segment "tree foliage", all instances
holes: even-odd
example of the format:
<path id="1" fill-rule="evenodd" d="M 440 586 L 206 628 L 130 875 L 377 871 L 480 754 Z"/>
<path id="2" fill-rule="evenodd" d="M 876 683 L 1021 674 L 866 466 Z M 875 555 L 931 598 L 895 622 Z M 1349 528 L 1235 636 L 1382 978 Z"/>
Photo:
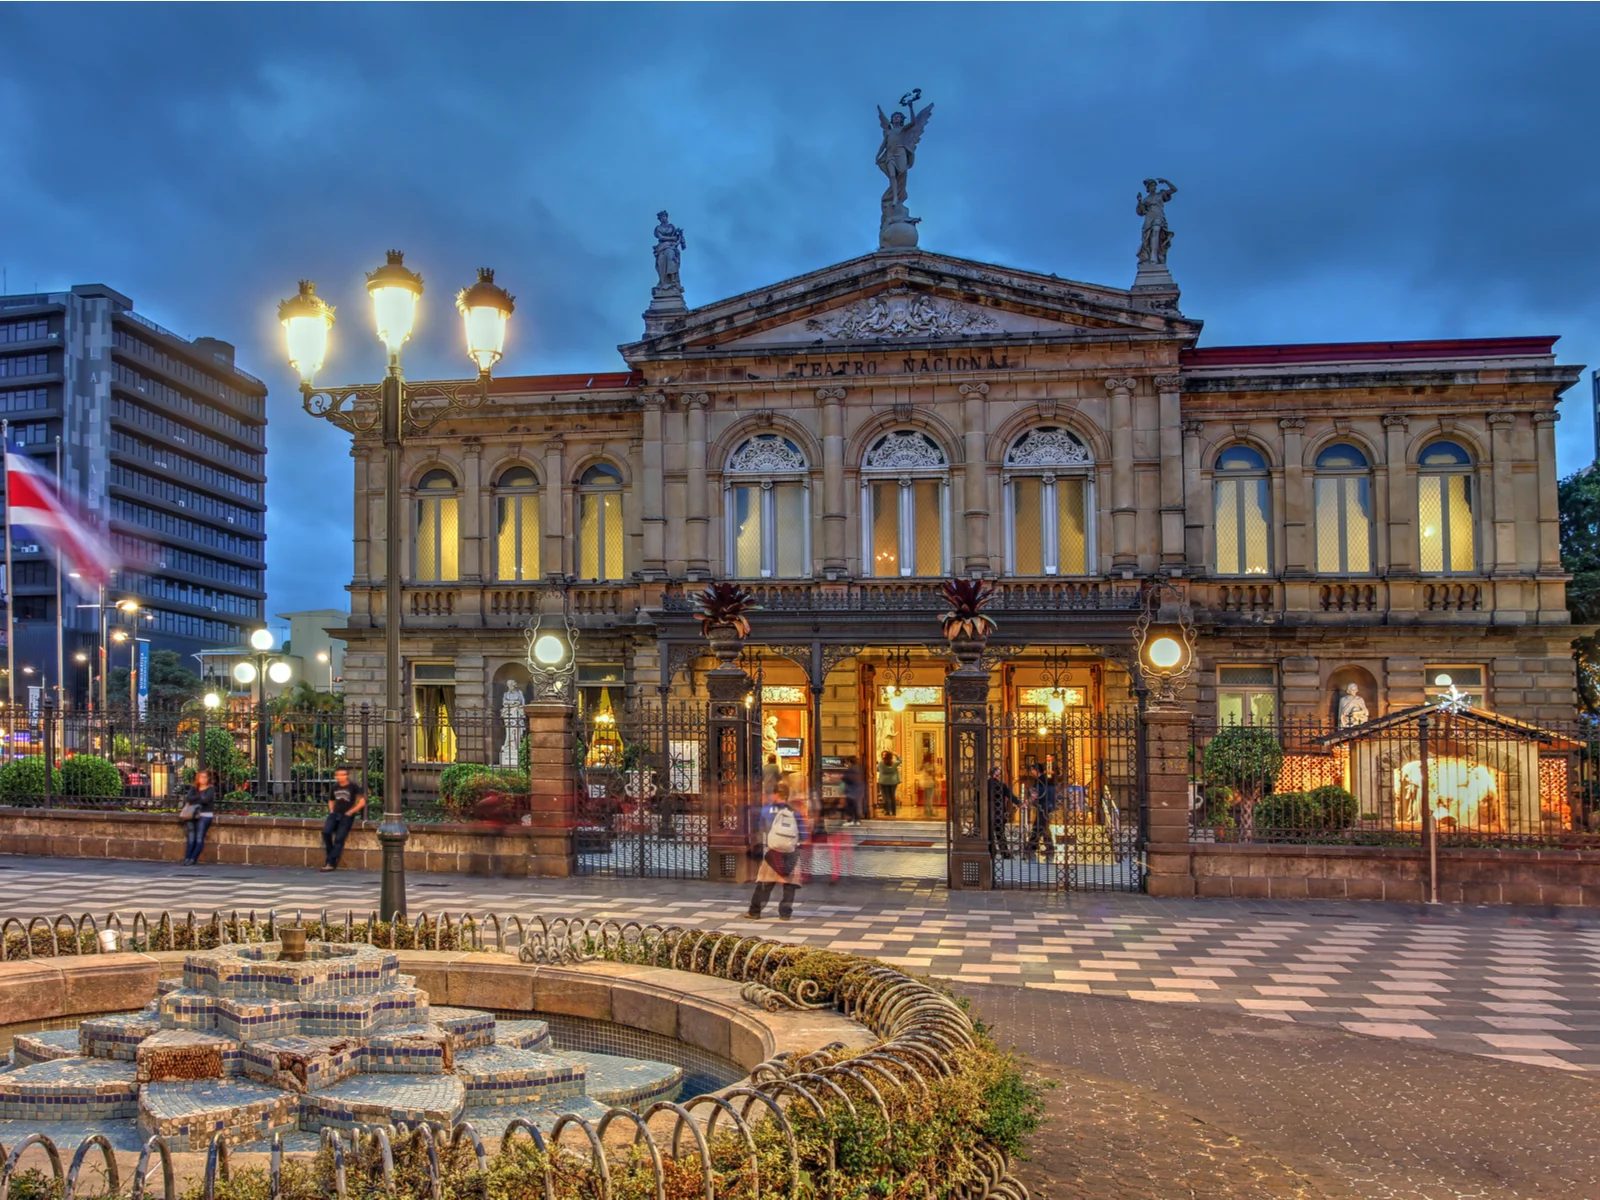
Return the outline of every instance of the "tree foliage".
<path id="1" fill-rule="evenodd" d="M 1580 625 L 1600 624 L 1600 471 L 1591 466 L 1570 476 L 1558 483 L 1559 521 L 1562 566 L 1574 576 L 1566 587 L 1567 602 L 1572 621 Z M 1600 714 L 1600 639 L 1592 634 L 1575 638 L 1572 644 L 1576 663 L 1581 707 L 1590 714 Z"/>

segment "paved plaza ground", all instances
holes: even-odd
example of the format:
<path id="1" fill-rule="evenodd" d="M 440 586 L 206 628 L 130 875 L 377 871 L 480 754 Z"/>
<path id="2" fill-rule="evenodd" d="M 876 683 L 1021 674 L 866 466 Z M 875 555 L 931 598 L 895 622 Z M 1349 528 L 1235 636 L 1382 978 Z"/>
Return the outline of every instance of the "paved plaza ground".
<path id="1" fill-rule="evenodd" d="M 872 955 L 949 981 L 1051 1081 L 1052 1132 L 1026 1170 L 1036 1194 L 1054 1197 L 1600 1197 L 1600 914 L 1322 902 L 1166 901 L 1130 894 L 950 893 L 929 881 L 815 883 L 804 890 L 795 921 L 744 921 L 744 892 L 707 883 L 626 879 L 550 881 L 412 875 L 411 909 L 582 916 L 759 930 L 777 937 Z M 0 915 L 241 908 L 366 913 L 378 893 L 373 874 L 37 859 L 0 857 Z"/>

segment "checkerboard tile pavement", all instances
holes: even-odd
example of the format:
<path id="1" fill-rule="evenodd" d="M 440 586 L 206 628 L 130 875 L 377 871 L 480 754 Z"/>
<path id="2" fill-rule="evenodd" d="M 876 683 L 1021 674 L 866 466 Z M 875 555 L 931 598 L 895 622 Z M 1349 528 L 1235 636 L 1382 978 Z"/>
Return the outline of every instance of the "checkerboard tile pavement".
<path id="1" fill-rule="evenodd" d="M 702 883 L 627 879 L 551 881 L 412 875 L 411 910 L 535 913 L 753 930 L 787 940 L 880 957 L 910 970 L 951 980 L 1120 997 L 1136 1002 L 1214 1007 L 1276 1021 L 1332 1024 L 1356 1033 L 1570 1071 L 1600 1071 L 1600 916 L 1319 902 L 1264 906 L 1225 901 L 1160 901 L 1137 895 L 953 894 L 927 885 L 806 887 L 794 922 L 743 920 L 743 893 Z M 0 873 L 0 915 L 173 908 L 205 914 L 217 907 L 364 913 L 376 896 L 375 876 L 349 872 L 331 878 L 308 871 L 181 870 L 166 865 L 7 858 Z"/>

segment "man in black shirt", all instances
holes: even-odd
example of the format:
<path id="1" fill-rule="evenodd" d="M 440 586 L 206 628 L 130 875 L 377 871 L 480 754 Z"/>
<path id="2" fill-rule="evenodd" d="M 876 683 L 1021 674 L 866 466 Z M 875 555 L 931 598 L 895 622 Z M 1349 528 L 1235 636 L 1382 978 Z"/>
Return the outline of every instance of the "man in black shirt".
<path id="1" fill-rule="evenodd" d="M 326 872 L 336 870 L 346 839 L 354 823 L 367 806 L 366 790 L 361 784 L 352 782 L 348 768 L 339 767 L 335 775 L 335 787 L 329 799 L 328 815 L 324 823 L 323 834 L 326 862 L 320 870 Z"/>

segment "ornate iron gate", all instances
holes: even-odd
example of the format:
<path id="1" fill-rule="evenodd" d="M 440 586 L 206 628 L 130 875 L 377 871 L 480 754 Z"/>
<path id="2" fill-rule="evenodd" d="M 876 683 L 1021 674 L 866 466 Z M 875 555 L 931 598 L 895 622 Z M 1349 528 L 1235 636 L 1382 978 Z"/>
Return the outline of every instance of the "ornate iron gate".
<path id="1" fill-rule="evenodd" d="M 991 713 L 989 739 L 991 850 L 994 888 L 1032 890 L 1142 891 L 1145 875 L 1141 774 L 1142 725 L 1136 709 L 1084 713 L 1070 709 L 1061 714 Z"/>
<path id="2" fill-rule="evenodd" d="M 581 791 L 577 801 L 576 854 L 579 874 L 639 877 L 704 879 L 708 875 L 713 794 L 705 703 L 633 701 L 621 708 L 588 715 L 580 725 L 573 752 Z"/>

